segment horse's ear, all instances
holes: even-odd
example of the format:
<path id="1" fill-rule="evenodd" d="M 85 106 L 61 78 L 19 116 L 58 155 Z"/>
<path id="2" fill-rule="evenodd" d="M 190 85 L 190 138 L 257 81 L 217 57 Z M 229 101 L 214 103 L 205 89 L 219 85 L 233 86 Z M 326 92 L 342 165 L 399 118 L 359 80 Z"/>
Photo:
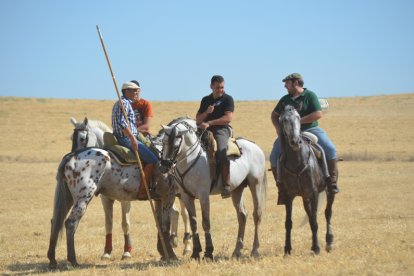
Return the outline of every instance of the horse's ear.
<path id="1" fill-rule="evenodd" d="M 70 121 L 75 127 L 77 124 L 77 120 L 75 118 L 71 117 L 70 120 Z"/>
<path id="2" fill-rule="evenodd" d="M 86 127 L 88 123 L 88 120 L 86 116 L 83 123 Z"/>
<path id="3" fill-rule="evenodd" d="M 169 127 L 165 125 L 161 125 L 162 129 L 166 130 L 165 129 Z"/>
<path id="4" fill-rule="evenodd" d="M 283 101 L 281 104 L 282 108 L 282 113 L 285 109 L 286 105 Z"/>

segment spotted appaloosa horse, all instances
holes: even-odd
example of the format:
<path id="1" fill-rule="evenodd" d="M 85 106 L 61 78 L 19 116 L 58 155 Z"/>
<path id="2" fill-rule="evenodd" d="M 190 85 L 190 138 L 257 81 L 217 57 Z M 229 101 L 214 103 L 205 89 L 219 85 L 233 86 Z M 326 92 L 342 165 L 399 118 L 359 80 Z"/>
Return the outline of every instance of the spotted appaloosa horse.
<path id="1" fill-rule="evenodd" d="M 85 118 L 83 122 L 79 122 L 71 116 L 70 121 L 75 127 L 72 136 L 72 152 L 78 150 L 88 147 L 103 147 L 104 143 L 103 136 L 104 132 L 112 132 L 111 128 L 101 121 L 97 120 L 92 120 Z M 105 214 L 105 226 L 106 234 L 104 252 L 101 258 L 104 259 L 111 259 L 112 245 L 113 213 L 114 200 L 101 194 L 101 200 Z M 129 232 L 130 226 L 130 215 L 131 203 L 128 201 L 120 201 L 122 214 L 122 227 L 124 234 L 124 252 L 121 259 L 131 258 L 132 245 Z M 183 220 L 185 233 L 183 240 L 184 244 L 183 255 L 189 254 L 191 251 L 191 242 L 190 227 L 188 213 L 182 201 L 179 200 L 180 204 L 181 214 Z M 178 222 L 180 213 L 174 203 L 170 213 L 171 220 L 170 239 L 173 247 L 178 247 Z M 161 136 L 152 138 L 153 145 L 160 153 L 162 145 Z M 160 130 L 160 135 L 163 133 Z"/>
<path id="2" fill-rule="evenodd" d="M 292 214 L 292 201 L 297 196 L 302 196 L 303 204 L 309 219 L 309 223 L 312 231 L 312 245 L 311 249 L 315 254 L 319 254 L 320 250 L 317 234 L 318 228 L 317 218 L 318 200 L 320 192 L 326 191 L 326 183 L 325 179 L 327 173 L 319 163 L 311 147 L 310 143 L 304 139 L 300 130 L 300 116 L 293 106 L 287 105 L 281 114 L 279 119 L 282 135 L 280 136 L 282 149 L 281 155 L 278 167 L 278 176 L 287 193 L 287 197 L 285 206 L 286 210 L 286 217 L 285 226 L 286 230 L 285 247 L 284 249 L 285 255 L 290 255 L 292 248 L 291 244 Z M 335 194 L 327 192 L 327 203 L 325 211 L 325 216 L 327 224 L 326 241 L 326 250 L 331 251 L 334 237 L 331 222 L 332 210 Z"/>
<path id="3" fill-rule="evenodd" d="M 67 242 L 67 259 L 74 266 L 78 265 L 76 258 L 74 240 L 77 227 L 82 217 L 85 213 L 88 205 L 95 195 L 102 194 L 108 197 L 121 201 L 135 201 L 142 178 L 137 165 L 122 166 L 115 162 L 108 151 L 97 148 L 85 148 L 85 149 L 67 154 L 60 163 L 57 175 L 57 184 L 55 194 L 53 214 L 51 222 L 51 232 L 48 252 L 47 254 L 50 261 L 49 268 L 57 268 L 57 263 L 55 256 L 55 250 L 59 233 L 65 223 Z M 160 173 L 158 166 L 154 173 L 153 181 L 156 185 L 157 193 L 161 195 L 161 200 L 155 202 L 161 227 L 162 233 L 167 249 L 167 257 L 162 250 L 160 253 L 163 258 L 176 258 L 169 241 L 170 211 L 175 198 L 175 187 L 169 177 L 165 174 Z M 66 220 L 67 215 L 70 210 L 69 216 Z M 160 245 L 157 247 L 160 252 Z"/>
<path id="4" fill-rule="evenodd" d="M 70 121 L 74 126 L 74 132 L 72 135 L 72 152 L 89 147 L 103 147 L 104 144 L 103 137 L 104 132 L 112 132 L 112 129 L 102 122 L 97 120 L 89 120 L 85 117 L 84 122 L 79 122 L 71 116 Z M 101 258 L 104 259 L 111 259 L 112 245 L 113 214 L 114 200 L 107 197 L 101 194 L 101 202 L 103 206 L 105 215 L 105 228 L 106 234 L 104 252 Z M 124 252 L 121 259 L 131 258 L 132 245 L 129 232 L 130 228 L 130 213 L 131 205 L 130 201 L 120 201 L 122 214 L 122 229 L 124 233 Z"/>

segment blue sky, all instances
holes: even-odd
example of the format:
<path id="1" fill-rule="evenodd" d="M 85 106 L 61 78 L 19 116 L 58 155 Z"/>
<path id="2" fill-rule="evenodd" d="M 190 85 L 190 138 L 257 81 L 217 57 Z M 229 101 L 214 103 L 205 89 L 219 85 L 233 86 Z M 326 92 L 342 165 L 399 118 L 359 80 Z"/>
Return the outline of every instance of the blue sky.
<path id="1" fill-rule="evenodd" d="M 210 92 L 209 83 L 212 74 L 222 74 L 226 80 L 226 91 L 237 100 L 277 100 L 286 93 L 281 80 L 288 73 L 299 72 L 304 76 L 306 87 L 314 91 L 321 97 L 340 97 L 363 96 L 414 92 L 414 15 L 414 1 L 405 0 L 289 1 L 224 1 L 94 1 L 44 1 L 0 0 L 0 96 L 95 99 L 116 99 L 116 93 L 95 26 L 100 26 L 119 88 L 124 81 L 136 79 L 140 81 L 144 98 L 156 101 L 197 101 Z"/>

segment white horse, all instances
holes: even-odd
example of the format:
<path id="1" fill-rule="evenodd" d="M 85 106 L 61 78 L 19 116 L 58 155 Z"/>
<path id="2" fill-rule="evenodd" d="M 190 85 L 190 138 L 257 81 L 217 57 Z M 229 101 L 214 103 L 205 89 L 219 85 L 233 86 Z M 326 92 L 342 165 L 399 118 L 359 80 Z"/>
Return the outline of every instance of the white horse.
<path id="1" fill-rule="evenodd" d="M 107 126 L 106 124 L 98 120 L 88 120 L 86 117 L 83 122 L 79 122 L 71 116 L 70 121 L 74 126 L 74 132 L 72 136 L 72 152 L 88 147 L 103 147 L 104 143 L 103 136 L 104 132 L 112 132 L 112 129 Z M 105 214 L 105 227 L 106 235 L 104 251 L 103 255 L 100 257 L 103 259 L 111 259 L 112 243 L 113 215 L 113 210 L 114 200 L 101 194 L 101 200 Z M 124 234 L 124 252 L 121 259 L 131 258 L 132 245 L 129 233 L 130 225 L 130 201 L 120 201 L 122 214 L 122 227 Z M 183 255 L 189 254 L 191 251 L 191 241 L 189 219 L 187 210 L 185 209 L 184 205 L 180 200 L 181 213 L 185 228 L 184 239 L 183 238 L 184 244 Z M 179 212 L 177 208 L 174 204 L 171 210 L 171 229 L 170 238 L 173 247 L 178 247 L 178 224 Z M 154 145 L 160 150 L 161 144 L 154 141 Z"/>
<path id="2" fill-rule="evenodd" d="M 97 148 L 86 148 L 68 154 L 64 157 L 59 166 L 57 176 L 57 184 L 55 194 L 53 214 L 51 222 L 51 232 L 48 252 L 47 254 L 50 261 L 49 267 L 53 269 L 57 267 L 57 262 L 55 258 L 55 251 L 59 234 L 64 224 L 66 228 L 67 248 L 67 259 L 74 266 L 78 266 L 76 258 L 74 239 L 76 230 L 83 215 L 85 214 L 87 206 L 95 195 L 102 194 L 109 198 L 111 198 L 121 201 L 129 201 L 136 200 L 142 176 L 136 164 L 126 165 L 128 166 L 118 164 L 112 157 L 110 152 Z M 155 201 L 157 213 L 157 218 L 161 227 L 161 234 L 166 244 L 167 256 L 160 248 L 160 240 L 158 235 L 158 250 L 164 259 L 177 259 L 169 241 L 169 216 L 176 192 L 175 187 L 166 174 L 162 174 L 157 165 L 152 181 L 154 182 L 157 192 L 161 197 L 161 201 Z M 66 220 L 67 214 L 71 211 L 69 216 Z"/>
<path id="3" fill-rule="evenodd" d="M 197 229 L 197 223 L 194 199 L 199 199 L 202 213 L 202 225 L 205 233 L 206 249 L 204 256 L 206 258 L 213 259 L 213 244 L 210 232 L 210 203 L 209 196 L 220 194 L 223 186 L 220 176 L 216 186 L 212 186 L 212 180 L 210 176 L 210 168 L 206 153 L 202 147 L 199 138 L 196 134 L 197 127 L 195 121 L 191 119 L 185 119 L 168 126 L 163 126 L 165 133 L 163 144 L 162 162 L 175 178 L 179 188 L 181 196 L 189 213 L 193 240 L 193 247 L 192 258 L 199 259 L 202 250 Z M 234 257 L 239 258 L 244 244 L 244 236 L 247 213 L 243 199 L 243 192 L 245 187 L 249 187 L 253 198 L 254 210 L 253 214 L 255 229 L 253 246 L 251 256 L 259 256 L 259 226 L 264 212 L 267 186 L 265 163 L 265 157 L 263 151 L 254 143 L 245 139 L 238 139 L 237 142 L 241 149 L 242 155 L 238 158 L 230 157 L 230 177 L 232 201 L 236 211 L 239 226 L 236 245 L 232 255 Z"/>

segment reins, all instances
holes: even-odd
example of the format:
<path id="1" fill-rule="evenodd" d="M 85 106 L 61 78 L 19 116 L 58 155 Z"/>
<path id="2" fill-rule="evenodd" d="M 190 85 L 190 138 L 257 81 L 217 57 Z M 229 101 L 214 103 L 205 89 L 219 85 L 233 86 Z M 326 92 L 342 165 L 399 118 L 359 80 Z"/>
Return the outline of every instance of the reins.
<path id="1" fill-rule="evenodd" d="M 185 156 L 181 159 L 175 161 L 173 166 L 171 175 L 174 177 L 178 185 L 189 195 L 194 198 L 195 196 L 191 194 L 189 190 L 185 187 L 184 182 L 184 178 L 187 174 L 195 165 L 198 161 L 203 151 L 200 140 L 201 134 L 197 139 L 196 143 L 194 143 L 185 153 L 184 151 Z M 177 165 L 186 160 L 186 158 L 190 156 L 196 149 L 197 151 L 198 146 L 200 146 L 200 148 L 196 157 L 192 162 L 188 168 L 182 173 L 179 170 Z M 179 124 L 183 124 L 186 128 L 192 131 L 193 131 L 192 127 L 186 122 L 179 122 L 174 128 L 178 126 Z M 175 152 L 176 158 L 179 149 L 183 140 L 182 140 L 177 148 L 177 151 Z M 202 134 L 207 130 L 203 130 Z M 172 143 L 172 141 L 169 142 Z"/>

